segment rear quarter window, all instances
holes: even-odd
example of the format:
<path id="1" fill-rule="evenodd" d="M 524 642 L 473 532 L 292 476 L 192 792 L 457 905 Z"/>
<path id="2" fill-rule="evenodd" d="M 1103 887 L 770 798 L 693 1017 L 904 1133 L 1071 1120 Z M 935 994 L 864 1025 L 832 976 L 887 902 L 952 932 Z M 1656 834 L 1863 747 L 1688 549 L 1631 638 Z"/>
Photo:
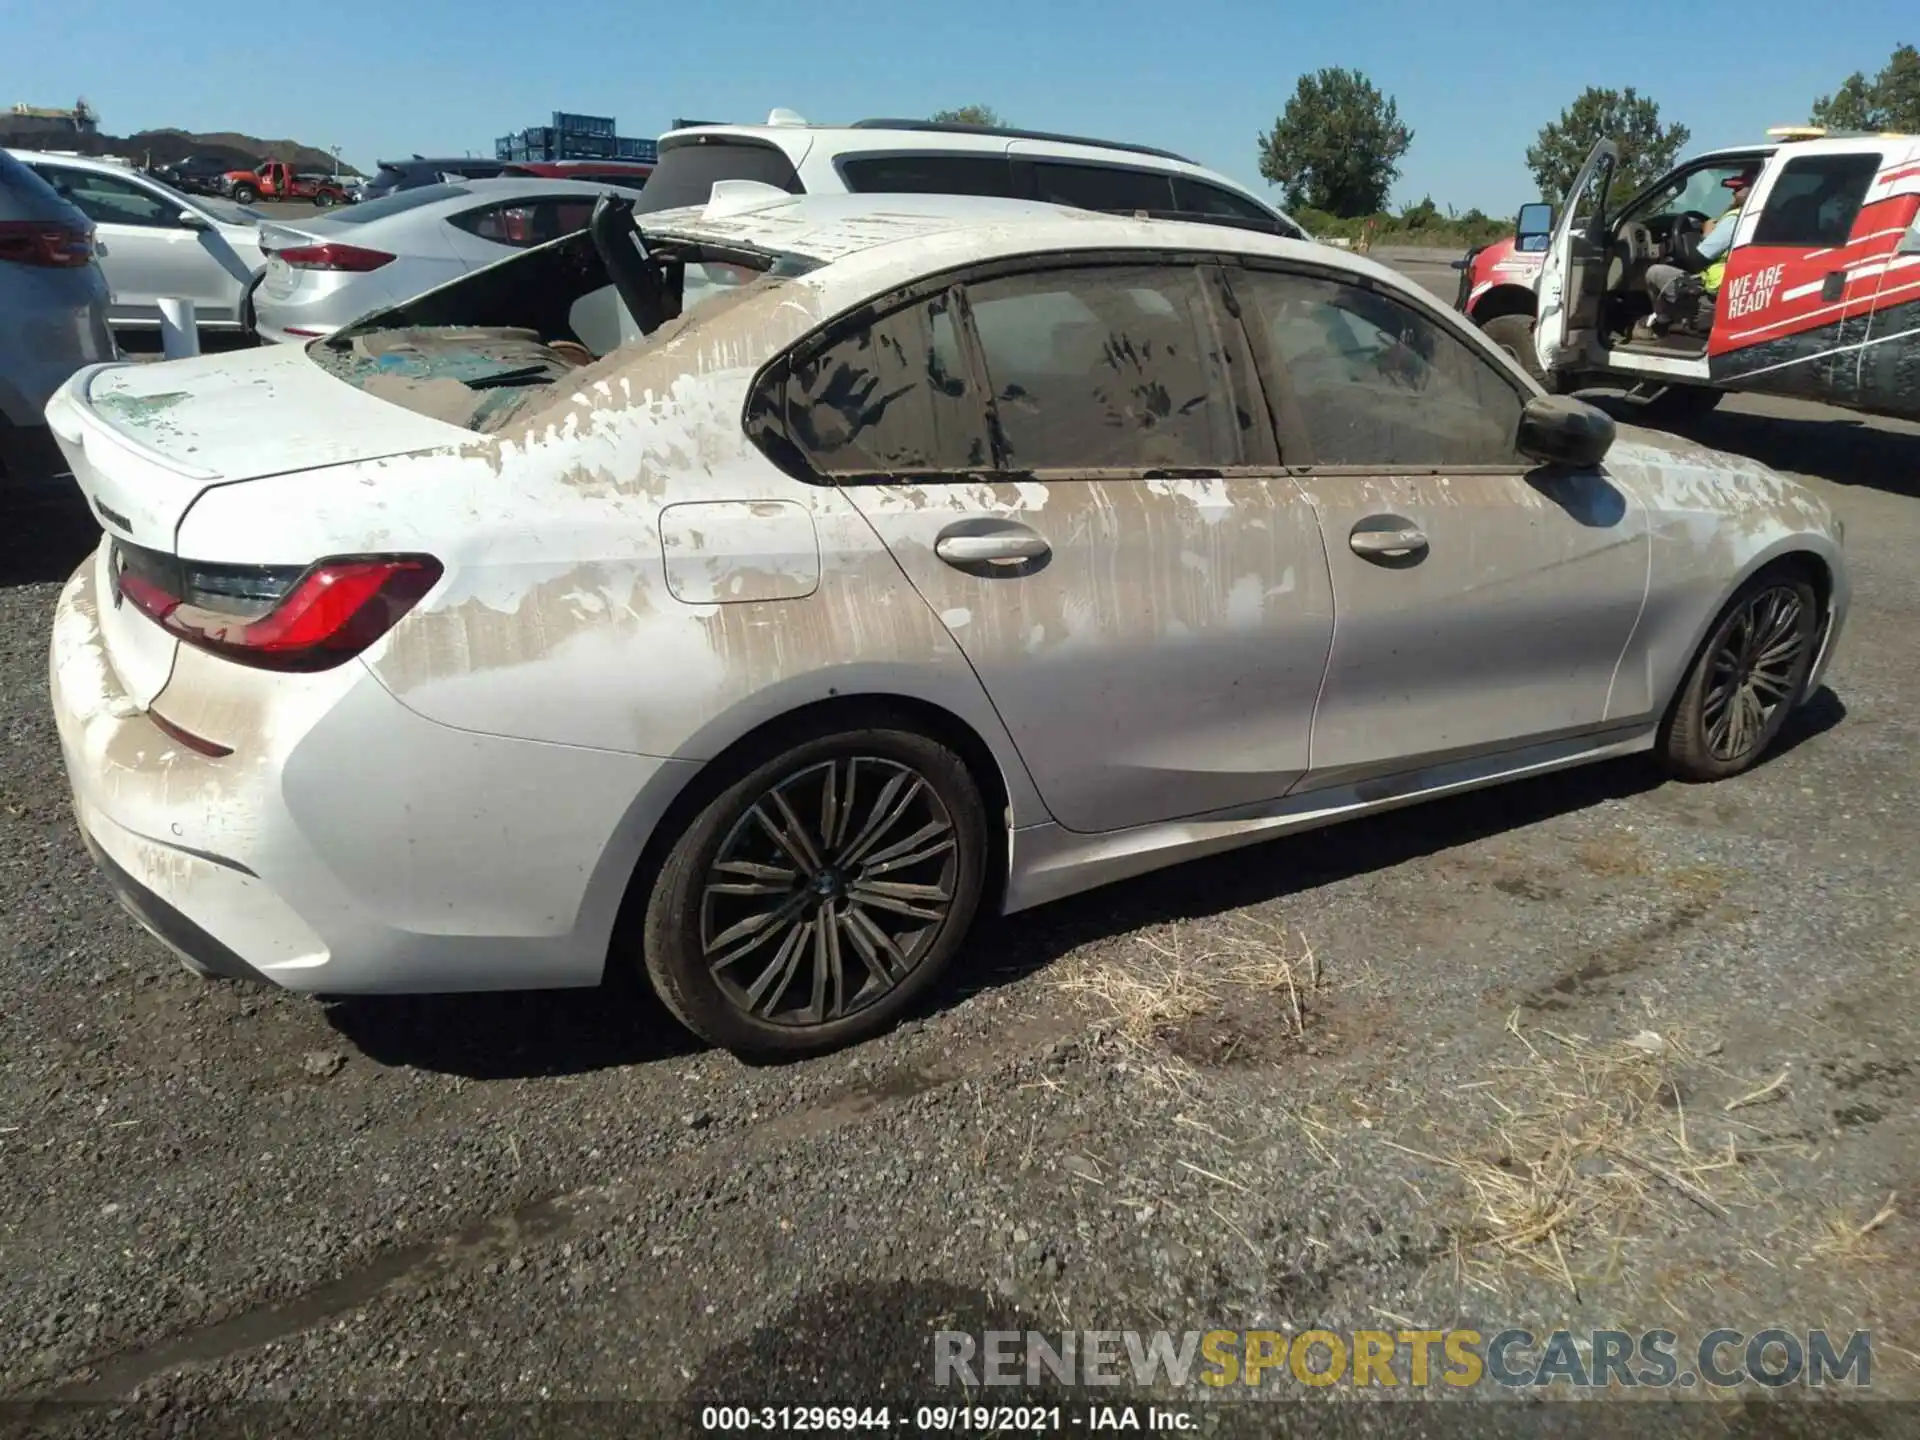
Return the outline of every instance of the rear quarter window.
<path id="1" fill-rule="evenodd" d="M 1175 183 L 1179 201 L 1178 209 L 1193 213 L 1272 222 L 1277 218 L 1275 214 L 1251 200 L 1219 186 L 1181 175 Z"/>

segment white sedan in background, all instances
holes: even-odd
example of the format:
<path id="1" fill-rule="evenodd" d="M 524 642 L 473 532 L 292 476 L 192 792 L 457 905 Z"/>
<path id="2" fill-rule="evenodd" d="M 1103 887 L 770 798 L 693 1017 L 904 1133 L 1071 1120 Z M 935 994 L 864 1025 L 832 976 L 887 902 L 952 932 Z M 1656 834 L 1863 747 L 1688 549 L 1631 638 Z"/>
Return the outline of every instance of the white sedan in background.
<path id="1" fill-rule="evenodd" d="M 159 300 L 169 298 L 193 301 L 198 328 L 206 332 L 241 332 L 243 296 L 266 261 L 257 239 L 262 214 L 220 199 L 189 197 L 129 167 L 102 160 L 17 150 L 11 152 L 94 223 L 96 256 L 110 288 L 109 324 L 118 332 L 159 329 Z"/>
<path id="2" fill-rule="evenodd" d="M 310 220 L 261 224 L 259 242 L 268 255 L 266 270 L 252 296 L 258 336 L 272 343 L 297 343 L 332 333 L 356 320 L 524 250 L 584 228 L 596 197 L 608 193 L 633 201 L 640 191 L 604 183 L 530 178 L 452 181 L 400 191 Z"/>

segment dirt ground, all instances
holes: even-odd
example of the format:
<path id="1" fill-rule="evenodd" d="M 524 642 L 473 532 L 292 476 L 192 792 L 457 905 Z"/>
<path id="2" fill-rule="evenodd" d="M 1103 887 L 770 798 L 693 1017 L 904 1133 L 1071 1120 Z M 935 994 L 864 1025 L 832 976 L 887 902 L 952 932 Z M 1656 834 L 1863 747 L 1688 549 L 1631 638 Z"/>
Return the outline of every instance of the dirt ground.
<path id="1" fill-rule="evenodd" d="M 1394 814 L 1179 869 L 988 928 L 927 1013 L 886 1039 L 823 1061 L 760 1069 L 697 1047 L 649 1007 L 582 993 L 327 1004 L 190 977 L 114 907 L 76 837 L 43 688 L 51 600 L 94 532 L 63 485 L 0 496 L 0 1390 L 0 1400 L 139 1401 L 139 1425 L 204 1435 L 248 1412 L 281 1429 L 325 1401 L 651 1401 L 654 1410 L 464 1410 L 463 1428 L 697 1428 L 701 1404 L 953 1404 L 929 1379 L 934 1330 L 1063 1329 L 1675 1330 L 1683 1353 L 1710 1329 L 1873 1332 L 1873 1396 L 1919 1399 L 1920 1027 L 1915 999 L 1920 671 L 1920 428 L 1737 398 L 1695 433 L 1805 477 L 1846 519 L 1856 607 L 1829 683 L 1769 764 L 1721 786 L 1678 787 L 1626 762 Z M 1631 1422 L 1638 1433 L 1779 1433 L 1788 1418 L 1690 1406 Z M 1316 1389 L 1316 1428 L 1368 1434 L 1405 1418 Z M 1913 1433 L 1906 1406 L 1851 1414 L 1845 1434 Z M 51 1408 L 32 1422 L 72 1430 L 128 1421 Z M 1553 1406 L 1524 1405 L 1526 1433 L 1540 1433 Z M 382 1411 L 392 1427 L 452 1412 Z M 1407 267 L 1445 295 L 1451 271 Z M 1461 1433 L 1492 1433 L 1486 1406 Z"/>

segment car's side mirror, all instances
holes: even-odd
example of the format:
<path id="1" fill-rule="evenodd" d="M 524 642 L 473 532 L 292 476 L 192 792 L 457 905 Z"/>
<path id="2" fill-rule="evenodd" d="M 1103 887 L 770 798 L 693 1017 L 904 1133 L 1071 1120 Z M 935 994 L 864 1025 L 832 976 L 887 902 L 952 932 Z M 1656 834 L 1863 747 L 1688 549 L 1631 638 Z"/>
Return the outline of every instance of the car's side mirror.
<path id="1" fill-rule="evenodd" d="M 1593 406 L 1567 396 L 1536 396 L 1527 402 L 1519 420 L 1516 447 L 1522 455 L 1550 464 L 1582 469 L 1595 466 L 1603 459 L 1615 439 L 1616 428 L 1611 416 Z"/>
<path id="2" fill-rule="evenodd" d="M 1515 223 L 1515 237 L 1520 249 L 1537 248 L 1526 243 L 1530 241 L 1537 242 L 1540 249 L 1551 236 L 1555 223 L 1555 211 L 1551 203 L 1535 202 L 1521 206 Z"/>
<path id="3" fill-rule="evenodd" d="M 183 209 L 178 212 L 177 221 L 183 229 L 204 231 L 210 228 L 209 222 L 200 214 L 191 210 Z"/>

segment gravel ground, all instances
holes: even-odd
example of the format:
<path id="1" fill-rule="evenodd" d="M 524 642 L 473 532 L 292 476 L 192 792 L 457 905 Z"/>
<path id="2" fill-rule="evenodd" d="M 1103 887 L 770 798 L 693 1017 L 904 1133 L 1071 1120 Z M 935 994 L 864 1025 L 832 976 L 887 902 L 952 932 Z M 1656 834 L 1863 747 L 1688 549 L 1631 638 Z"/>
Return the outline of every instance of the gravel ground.
<path id="1" fill-rule="evenodd" d="M 1850 630 L 1824 692 L 1771 763 L 1719 787 L 1664 786 L 1630 762 L 1425 807 L 1173 871 L 992 928 L 923 1018 L 849 1055 L 762 1069 L 696 1047 L 648 1005 L 588 993 L 326 1004 L 189 977 L 112 905 L 76 838 L 44 695 L 44 644 L 56 586 L 93 538 L 64 486 L 8 494 L 0 534 L 0 1134 L 0 1398 L 138 1402 L 137 1412 L 44 1410 L 34 1423 L 209 1433 L 245 1414 L 332 1428 L 320 1401 L 653 1401 L 655 1410 L 384 1410 L 381 1424 L 578 1432 L 693 1426 L 699 1404 L 951 1401 L 928 1382 L 934 1329 L 1501 1328 L 1872 1329 L 1876 1395 L 1920 1395 L 1913 1221 L 1920 1086 L 1914 999 L 1916 629 L 1920 629 L 1920 429 L 1741 399 L 1701 427 L 1704 438 L 1807 474 L 1846 518 L 1857 592 Z M 1315 1405 L 1316 1428 L 1371 1434 L 1386 1411 Z M 1849 1433 L 1895 1433 L 1907 1410 L 1854 1415 Z M 1780 1433 L 1773 1406 L 1716 1433 Z M 1542 1206 L 1559 1216 L 1551 1240 L 1528 1242 Z M 1699 1405 L 1669 1423 L 1694 1434 Z"/>

